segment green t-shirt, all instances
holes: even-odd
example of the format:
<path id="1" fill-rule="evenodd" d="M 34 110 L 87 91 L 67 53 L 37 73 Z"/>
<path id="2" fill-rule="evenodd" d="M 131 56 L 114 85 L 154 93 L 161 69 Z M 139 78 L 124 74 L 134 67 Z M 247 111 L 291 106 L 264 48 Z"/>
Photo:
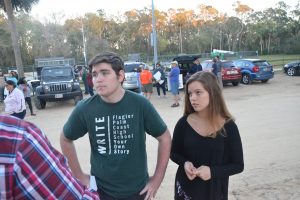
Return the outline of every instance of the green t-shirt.
<path id="1" fill-rule="evenodd" d="M 83 136 L 88 132 L 91 146 L 91 174 L 96 177 L 97 185 L 108 194 L 116 198 L 123 198 L 139 192 L 144 187 L 148 180 L 147 163 L 146 146 L 145 142 L 146 138 L 145 132 L 155 137 L 162 135 L 166 131 L 167 127 L 157 112 L 149 101 L 141 95 L 128 91 L 126 91 L 123 98 L 118 103 L 107 103 L 102 100 L 98 94 L 80 102 L 73 111 L 63 129 L 65 135 L 68 139 L 75 140 Z"/>

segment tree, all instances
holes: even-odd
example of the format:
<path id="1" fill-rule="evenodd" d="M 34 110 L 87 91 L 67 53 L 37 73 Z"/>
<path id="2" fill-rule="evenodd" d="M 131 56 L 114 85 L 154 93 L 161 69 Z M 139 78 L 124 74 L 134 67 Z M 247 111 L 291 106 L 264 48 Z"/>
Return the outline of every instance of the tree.
<path id="1" fill-rule="evenodd" d="M 13 10 L 29 12 L 31 9 L 33 4 L 35 4 L 39 1 L 37 0 L 0 0 L 0 8 L 4 9 L 4 10 L 7 14 L 8 19 L 11 33 L 11 37 L 15 56 L 15 60 L 18 72 L 20 77 L 24 77 L 24 72 L 21 55 L 20 46 L 18 42 L 18 35 L 15 24 Z"/>

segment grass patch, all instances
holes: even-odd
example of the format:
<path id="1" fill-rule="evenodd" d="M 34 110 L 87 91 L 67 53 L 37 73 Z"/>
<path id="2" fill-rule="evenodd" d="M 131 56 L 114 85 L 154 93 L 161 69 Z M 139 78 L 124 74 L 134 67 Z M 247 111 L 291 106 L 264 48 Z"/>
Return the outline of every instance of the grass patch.
<path id="1" fill-rule="evenodd" d="M 267 55 L 259 56 L 260 59 L 265 59 L 270 63 L 272 64 L 274 68 L 281 68 L 286 64 L 292 61 L 299 60 L 300 60 L 300 54 L 295 54 L 287 55 L 283 54 L 279 54 L 277 55 Z"/>

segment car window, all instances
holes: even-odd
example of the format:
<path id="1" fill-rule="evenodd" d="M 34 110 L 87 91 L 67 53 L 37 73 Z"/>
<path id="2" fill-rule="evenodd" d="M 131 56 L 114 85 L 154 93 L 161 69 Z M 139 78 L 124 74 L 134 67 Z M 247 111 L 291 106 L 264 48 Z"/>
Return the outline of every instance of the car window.
<path id="1" fill-rule="evenodd" d="M 132 64 L 126 64 L 124 65 L 125 71 L 126 72 L 136 72 L 138 67 L 141 65 L 145 66 L 142 64 L 138 63 L 134 63 Z"/>
<path id="2" fill-rule="evenodd" d="M 254 61 L 253 63 L 258 66 L 262 66 L 260 67 L 265 66 L 269 66 L 270 64 L 266 61 Z"/>
<path id="3" fill-rule="evenodd" d="M 229 68 L 234 67 L 234 63 L 232 62 L 223 62 L 222 65 L 223 68 Z"/>

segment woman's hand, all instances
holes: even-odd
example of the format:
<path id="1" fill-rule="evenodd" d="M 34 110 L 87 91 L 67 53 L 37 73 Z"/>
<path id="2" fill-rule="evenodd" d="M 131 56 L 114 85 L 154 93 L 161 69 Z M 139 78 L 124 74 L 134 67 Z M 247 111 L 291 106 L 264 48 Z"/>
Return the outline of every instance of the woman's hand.
<path id="1" fill-rule="evenodd" d="M 187 176 L 189 180 L 192 180 L 197 176 L 196 171 L 197 173 L 196 169 L 197 170 L 191 162 L 188 161 L 184 163 L 184 169 Z"/>
<path id="2" fill-rule="evenodd" d="M 200 167 L 196 169 L 196 173 L 198 177 L 205 181 L 210 180 L 211 178 L 211 174 L 210 167 L 202 165 L 201 167 L 200 165 Z"/>

